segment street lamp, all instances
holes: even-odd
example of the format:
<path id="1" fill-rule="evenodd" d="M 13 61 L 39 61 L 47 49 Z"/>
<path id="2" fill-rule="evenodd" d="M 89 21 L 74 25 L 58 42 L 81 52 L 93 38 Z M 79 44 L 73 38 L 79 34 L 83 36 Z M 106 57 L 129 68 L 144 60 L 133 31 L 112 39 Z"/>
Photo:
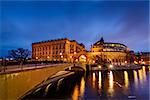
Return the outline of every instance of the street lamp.
<path id="1" fill-rule="evenodd" d="M 70 64 L 72 60 L 72 56 L 70 56 Z"/>
<path id="2" fill-rule="evenodd" d="M 101 69 L 101 65 L 98 65 L 98 68 Z"/>
<path id="3" fill-rule="evenodd" d="M 36 60 L 38 60 L 38 57 L 36 57 Z"/>
<path id="4" fill-rule="evenodd" d="M 60 53 L 60 64 L 61 62 L 62 57 L 63 59 L 62 53 Z"/>
<path id="5" fill-rule="evenodd" d="M 37 60 L 35 66 L 36 67 L 38 62 L 37 61 L 38 61 L 38 57 L 36 57 L 36 61 Z"/>
<path id="6" fill-rule="evenodd" d="M 125 61 L 125 64 L 127 64 L 127 61 Z"/>
<path id="7" fill-rule="evenodd" d="M 109 65 L 109 68 L 113 68 L 113 65 Z"/>
<path id="8" fill-rule="evenodd" d="M 74 52 L 75 56 L 77 53 L 78 52 Z"/>

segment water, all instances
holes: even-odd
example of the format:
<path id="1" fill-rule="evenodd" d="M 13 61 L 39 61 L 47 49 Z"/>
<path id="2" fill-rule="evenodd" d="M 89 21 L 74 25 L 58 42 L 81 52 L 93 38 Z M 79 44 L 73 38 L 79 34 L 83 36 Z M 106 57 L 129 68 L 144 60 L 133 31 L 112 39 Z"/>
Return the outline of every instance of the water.
<path id="1" fill-rule="evenodd" d="M 92 71 L 83 75 L 75 75 L 64 78 L 52 83 L 46 85 L 37 89 L 36 89 L 25 97 L 24 98 L 24 99 L 28 98 L 32 98 L 36 99 L 37 98 L 46 99 L 50 98 L 51 99 L 71 99 L 75 100 L 82 99 L 88 99 L 92 100 L 99 99 L 110 99 L 114 100 L 132 99 L 145 100 L 149 100 L 149 80 L 150 72 L 148 68 L 143 66 L 142 69 L 136 70 L 116 71 Z"/>

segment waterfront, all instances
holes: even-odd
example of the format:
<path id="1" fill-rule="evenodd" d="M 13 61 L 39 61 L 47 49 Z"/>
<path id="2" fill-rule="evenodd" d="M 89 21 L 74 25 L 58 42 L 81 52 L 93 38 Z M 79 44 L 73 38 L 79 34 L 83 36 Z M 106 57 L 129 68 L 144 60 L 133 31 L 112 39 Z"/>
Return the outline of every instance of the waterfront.
<path id="1" fill-rule="evenodd" d="M 76 75 L 67 77 L 63 79 L 60 79 L 60 81 L 53 82 L 51 85 L 51 83 L 46 86 L 36 89 L 31 93 L 27 95 L 24 99 L 29 98 L 37 98 L 48 99 L 46 98 L 55 99 L 71 99 L 75 100 L 82 99 L 92 99 L 90 100 L 97 99 L 122 99 L 131 99 L 148 100 L 149 98 L 149 75 L 150 77 L 149 68 L 144 66 L 143 65 L 142 69 L 136 70 L 112 71 L 92 71 L 83 75 Z"/>

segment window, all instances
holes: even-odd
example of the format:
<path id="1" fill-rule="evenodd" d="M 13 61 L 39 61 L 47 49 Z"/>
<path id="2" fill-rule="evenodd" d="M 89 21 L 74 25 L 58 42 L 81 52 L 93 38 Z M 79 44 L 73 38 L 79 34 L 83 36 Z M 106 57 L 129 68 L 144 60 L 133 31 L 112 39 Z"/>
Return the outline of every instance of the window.
<path id="1" fill-rule="evenodd" d="M 61 49 L 61 43 L 59 46 L 59 49 Z"/>
<path id="2" fill-rule="evenodd" d="M 114 59 L 111 60 L 114 62 Z"/>
<path id="3" fill-rule="evenodd" d="M 65 43 L 63 46 L 63 49 L 65 49 Z"/>

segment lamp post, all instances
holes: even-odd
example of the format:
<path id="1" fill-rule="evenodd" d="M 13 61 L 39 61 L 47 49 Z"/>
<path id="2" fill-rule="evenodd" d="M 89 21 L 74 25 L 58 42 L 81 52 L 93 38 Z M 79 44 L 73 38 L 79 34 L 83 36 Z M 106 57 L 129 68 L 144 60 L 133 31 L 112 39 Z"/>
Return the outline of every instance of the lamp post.
<path id="1" fill-rule="evenodd" d="M 61 55 L 62 63 L 63 61 L 63 56 Z"/>
<path id="2" fill-rule="evenodd" d="M 47 55 L 47 60 L 46 65 L 47 63 L 48 62 L 50 57 L 48 56 Z"/>
<path id="3" fill-rule="evenodd" d="M 61 64 L 62 53 L 60 53 L 60 62 Z"/>
<path id="4" fill-rule="evenodd" d="M 75 57 L 76 53 L 77 52 L 74 52 L 74 58 L 77 58 Z M 75 61 L 73 59 L 74 67 L 75 65 Z"/>
<path id="5" fill-rule="evenodd" d="M 70 56 L 70 64 L 72 61 L 72 56 Z"/>
<path id="6" fill-rule="evenodd" d="M 36 61 L 38 61 L 38 57 L 36 57 Z M 35 66 L 36 68 L 37 64 L 37 62 Z"/>

